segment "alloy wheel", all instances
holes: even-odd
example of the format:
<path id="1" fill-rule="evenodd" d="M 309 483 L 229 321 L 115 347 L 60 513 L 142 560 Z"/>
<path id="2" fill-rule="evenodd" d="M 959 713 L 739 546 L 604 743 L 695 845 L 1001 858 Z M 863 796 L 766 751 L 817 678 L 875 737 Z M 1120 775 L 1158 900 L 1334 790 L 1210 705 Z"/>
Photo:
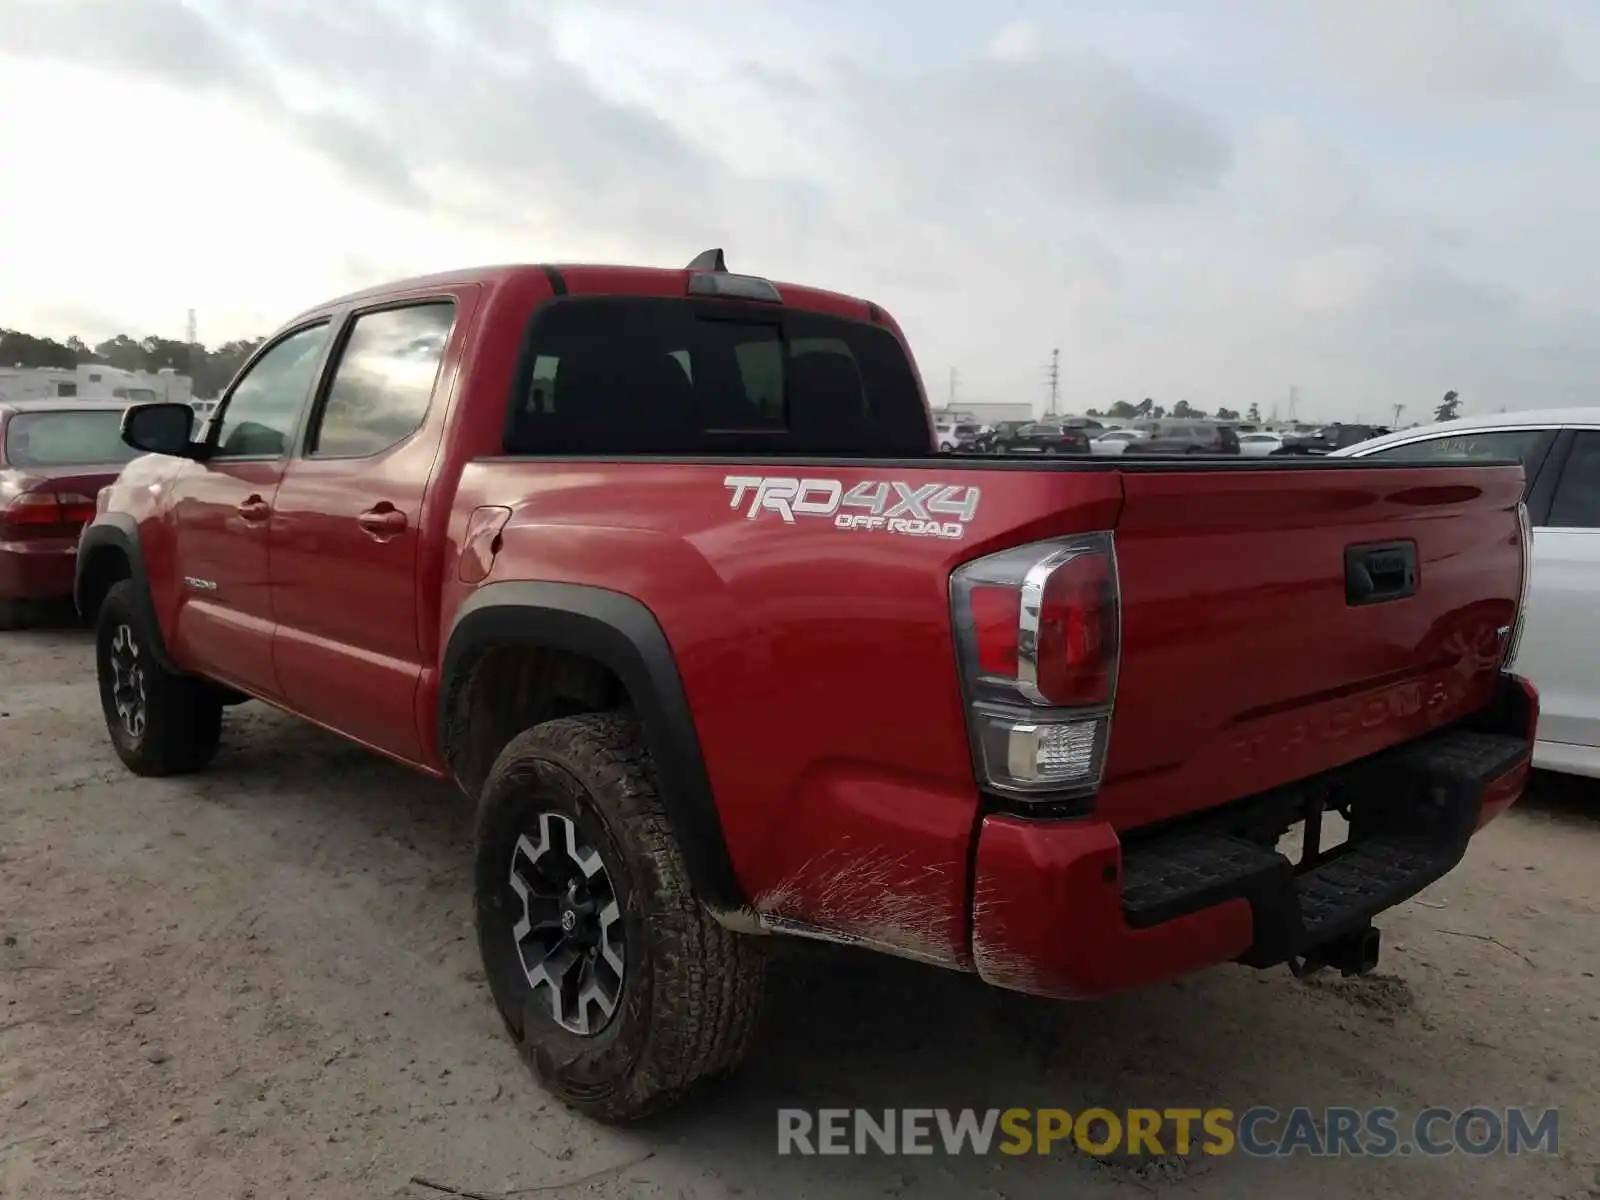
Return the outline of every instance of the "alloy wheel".
<path id="1" fill-rule="evenodd" d="M 537 814 L 537 836 L 519 835 L 512 856 L 509 881 L 523 908 L 512 932 L 518 956 L 533 994 L 547 1004 L 553 1021 L 571 1033 L 590 1037 L 604 1030 L 620 1003 L 625 975 L 625 935 L 616 891 L 598 850 L 587 841 L 574 822 L 563 814 L 547 811 Z"/>
<path id="2" fill-rule="evenodd" d="M 110 644 L 109 663 L 112 674 L 112 696 L 113 706 L 125 732 L 130 738 L 137 739 L 143 736 L 147 722 L 144 674 L 139 645 L 130 624 L 119 624 L 116 629 Z"/>

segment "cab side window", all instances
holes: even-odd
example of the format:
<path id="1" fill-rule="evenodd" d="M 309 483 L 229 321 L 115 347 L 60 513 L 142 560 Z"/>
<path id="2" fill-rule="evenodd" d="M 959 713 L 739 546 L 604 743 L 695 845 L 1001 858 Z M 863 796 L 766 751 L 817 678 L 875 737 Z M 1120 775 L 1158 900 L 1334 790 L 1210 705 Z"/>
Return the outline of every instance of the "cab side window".
<path id="1" fill-rule="evenodd" d="M 370 457 L 401 443 L 424 422 L 454 321 L 455 304 L 443 301 L 371 312 L 356 317 L 341 352 L 320 414 L 307 442 L 309 455 L 329 457 Z"/>
<path id="2" fill-rule="evenodd" d="M 253 364 L 229 394 L 216 428 L 214 458 L 273 458 L 287 455 L 302 407 L 308 398 L 329 332 L 326 322 L 295 331 L 272 346 Z"/>
<path id="3" fill-rule="evenodd" d="M 1572 445 L 1561 474 L 1546 525 L 1554 528 L 1600 529 L 1600 431 L 1576 431 Z"/>

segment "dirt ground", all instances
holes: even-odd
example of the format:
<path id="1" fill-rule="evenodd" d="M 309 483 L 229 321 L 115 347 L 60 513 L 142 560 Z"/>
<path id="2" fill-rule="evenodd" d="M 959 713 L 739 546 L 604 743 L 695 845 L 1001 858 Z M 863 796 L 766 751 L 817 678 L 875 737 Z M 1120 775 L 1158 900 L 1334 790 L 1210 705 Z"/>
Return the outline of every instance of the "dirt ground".
<path id="1" fill-rule="evenodd" d="M 1058 1005 L 992 991 L 968 978 L 876 956 L 794 945 L 774 961 L 772 1001 L 759 1047 L 739 1077 L 668 1117 L 625 1132 L 599 1127 L 552 1104 L 525 1073 L 501 1031 L 478 970 L 468 896 L 470 817 L 458 794 L 253 704 L 230 714 L 224 749 L 209 774 L 173 781 L 136 780 L 117 765 L 100 724 L 87 635 L 65 628 L 0 636 L 0 1197 L 442 1197 L 411 1177 L 486 1195 L 625 1197 L 1050 1197 L 1107 1195 L 1457 1197 L 1475 1194 L 1571 1199 L 1600 1197 L 1600 787 L 1541 778 L 1532 797 L 1485 833 L 1459 871 L 1385 919 L 1386 959 L 1368 979 L 1297 982 L 1287 973 L 1226 968 L 1109 1003 Z M 1560 1106 L 1560 1156 L 1250 1160 L 1239 1156 L 1108 1162 L 1064 1149 L 1047 1158 L 779 1158 L 776 1107 L 1252 1106 Z"/>

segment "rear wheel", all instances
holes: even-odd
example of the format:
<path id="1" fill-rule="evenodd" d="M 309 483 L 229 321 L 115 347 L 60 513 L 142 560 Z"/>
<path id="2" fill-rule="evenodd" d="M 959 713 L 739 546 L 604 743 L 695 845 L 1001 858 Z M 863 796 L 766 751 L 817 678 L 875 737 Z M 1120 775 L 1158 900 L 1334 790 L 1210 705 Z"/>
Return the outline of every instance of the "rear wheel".
<path id="1" fill-rule="evenodd" d="M 135 601 L 132 582 L 124 580 L 112 586 L 100 607 L 96 633 L 97 675 L 106 725 L 118 757 L 137 774 L 155 776 L 189 773 L 204 768 L 214 755 L 220 740 L 222 706 L 218 693 L 207 681 L 166 671 L 150 653 L 156 637 Z"/>
<path id="2" fill-rule="evenodd" d="M 757 1021 L 764 980 L 764 954 L 756 939 L 723 930 L 697 900 L 656 790 L 654 773 L 638 722 L 611 713 L 550 720 L 519 735 L 502 751 L 483 788 L 477 823 L 475 910 L 480 948 L 492 994 L 506 1026 L 532 1071 L 561 1101 L 602 1120 L 639 1118 L 675 1102 L 699 1080 L 733 1069 L 749 1047 Z"/>

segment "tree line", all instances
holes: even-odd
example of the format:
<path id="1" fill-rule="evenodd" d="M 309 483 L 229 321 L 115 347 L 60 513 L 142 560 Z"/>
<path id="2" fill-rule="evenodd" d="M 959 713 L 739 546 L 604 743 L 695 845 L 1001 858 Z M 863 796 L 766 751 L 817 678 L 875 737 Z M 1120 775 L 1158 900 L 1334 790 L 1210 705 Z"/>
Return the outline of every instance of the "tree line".
<path id="1" fill-rule="evenodd" d="M 203 344 L 153 337 L 135 340 L 124 332 L 91 346 L 75 335 L 63 341 L 0 327 L 0 365 L 71 370 L 81 365 L 96 364 L 132 371 L 156 372 L 166 367 L 193 380 L 193 394 L 200 399 L 216 398 L 249 356 L 261 345 L 262 338 L 227 341 L 213 350 Z"/>
<path id="2" fill-rule="evenodd" d="M 1178 401 L 1169 412 L 1165 407 L 1156 403 L 1149 397 L 1137 404 L 1119 400 L 1104 412 L 1091 409 L 1086 415 L 1092 417 L 1107 417 L 1117 419 L 1151 418 L 1158 419 L 1168 416 L 1180 419 L 1202 420 L 1208 418 L 1208 413 L 1192 406 L 1185 400 Z M 1213 419 L 1224 421 L 1239 421 L 1241 417 L 1239 411 L 1219 406 Z M 1260 423 L 1259 404 L 1251 403 L 1244 419 L 1254 423 Z"/>

